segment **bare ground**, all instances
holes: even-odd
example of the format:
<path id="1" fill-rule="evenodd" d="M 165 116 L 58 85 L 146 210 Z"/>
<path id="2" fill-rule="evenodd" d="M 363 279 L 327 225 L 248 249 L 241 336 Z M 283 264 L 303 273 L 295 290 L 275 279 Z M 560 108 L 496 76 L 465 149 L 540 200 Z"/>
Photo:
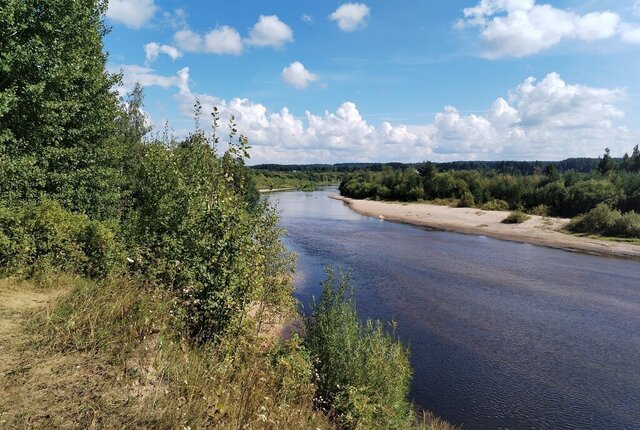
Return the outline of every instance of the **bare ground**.
<path id="1" fill-rule="evenodd" d="M 537 216 L 532 215 L 530 219 L 520 224 L 504 224 L 500 222 L 510 214 L 506 211 L 487 211 L 474 208 L 458 208 L 422 203 L 403 203 L 360 200 L 334 195 L 329 197 L 345 202 L 351 209 L 360 214 L 425 227 L 468 234 L 480 235 L 500 239 L 594 254 L 636 258 L 640 257 L 640 245 L 629 243 L 574 236 L 561 231 L 569 223 L 569 219 Z"/>

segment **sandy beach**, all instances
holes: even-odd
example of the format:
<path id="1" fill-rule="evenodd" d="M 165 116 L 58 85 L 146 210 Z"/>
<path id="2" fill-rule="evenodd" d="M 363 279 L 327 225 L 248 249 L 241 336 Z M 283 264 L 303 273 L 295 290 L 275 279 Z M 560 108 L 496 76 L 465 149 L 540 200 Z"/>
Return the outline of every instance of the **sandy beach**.
<path id="1" fill-rule="evenodd" d="M 360 214 L 429 228 L 471 234 L 568 250 L 603 255 L 640 258 L 640 245 L 575 236 L 559 231 L 568 223 L 569 219 L 535 216 L 520 224 L 504 224 L 500 222 L 509 215 L 509 211 L 487 211 L 475 208 L 458 208 L 422 203 L 406 203 L 373 201 L 352 199 L 333 194 L 330 198 L 345 202 L 351 209 Z"/>

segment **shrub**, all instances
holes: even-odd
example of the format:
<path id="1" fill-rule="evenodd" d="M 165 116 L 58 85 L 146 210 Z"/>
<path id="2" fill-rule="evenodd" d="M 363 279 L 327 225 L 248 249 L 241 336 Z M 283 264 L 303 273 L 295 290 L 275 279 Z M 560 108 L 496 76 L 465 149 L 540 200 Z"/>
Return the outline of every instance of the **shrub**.
<path id="1" fill-rule="evenodd" d="M 620 212 L 616 210 L 612 210 L 607 204 L 600 204 L 584 215 L 574 218 L 567 227 L 570 231 L 582 233 L 592 233 L 605 234 L 610 231 L 616 222 L 621 216 Z"/>
<path id="2" fill-rule="evenodd" d="M 307 336 L 305 341 L 315 367 L 317 382 L 317 401 L 322 408 L 335 414 L 340 424 L 346 428 L 374 428 L 395 429 L 410 428 L 414 419 L 412 408 L 407 398 L 411 376 L 411 370 L 408 360 L 408 352 L 394 336 L 386 332 L 379 321 L 361 322 L 358 318 L 347 279 L 342 275 L 337 283 L 332 271 L 328 269 L 328 278 L 323 283 L 323 292 L 319 302 L 313 303 L 312 312 L 306 323 Z"/>
<path id="3" fill-rule="evenodd" d="M 9 273 L 31 276 L 50 269 L 78 274 L 93 278 L 101 278 L 111 272 L 122 259 L 121 247 L 117 240 L 112 226 L 104 222 L 90 220 L 87 216 L 68 212 L 58 203 L 50 199 L 39 202 L 30 203 L 20 206 L 0 208 L 0 270 Z"/>
<path id="4" fill-rule="evenodd" d="M 621 215 L 621 217 L 616 220 L 611 230 L 610 229 L 611 234 L 617 236 L 621 237 L 636 238 L 640 238 L 640 213 L 636 213 L 635 211 L 631 211 Z"/>
<path id="5" fill-rule="evenodd" d="M 475 204 L 475 200 L 474 195 L 470 192 L 471 191 L 465 190 L 460 198 L 458 202 L 458 206 L 461 207 L 473 207 Z"/>
<path id="6" fill-rule="evenodd" d="M 502 223 L 509 224 L 517 224 L 522 223 L 529 219 L 530 217 L 524 213 L 520 211 L 512 211 L 502 222 Z"/>
<path id="7" fill-rule="evenodd" d="M 500 211 L 505 211 L 509 210 L 509 205 L 506 201 L 502 200 L 494 199 L 484 204 L 482 207 L 483 210 Z"/>
<path id="8" fill-rule="evenodd" d="M 550 214 L 550 209 L 547 205 L 543 204 L 539 204 L 527 210 L 528 213 L 532 215 L 542 216 L 546 216 Z"/>

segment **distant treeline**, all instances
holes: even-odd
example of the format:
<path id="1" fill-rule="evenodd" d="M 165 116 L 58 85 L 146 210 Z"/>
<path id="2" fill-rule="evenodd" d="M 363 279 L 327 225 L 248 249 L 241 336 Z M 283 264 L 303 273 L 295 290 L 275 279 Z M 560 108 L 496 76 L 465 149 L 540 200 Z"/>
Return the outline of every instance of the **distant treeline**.
<path id="1" fill-rule="evenodd" d="M 254 181 L 259 190 L 271 190 L 287 188 L 295 188 L 305 190 L 315 190 L 318 186 L 337 185 L 344 179 L 346 173 L 330 171 L 320 172 L 322 171 L 280 171 L 258 170 L 253 172 Z"/>
<path id="2" fill-rule="evenodd" d="M 502 173 L 526 175 L 543 172 L 549 166 L 553 166 L 558 172 L 563 173 L 572 170 L 579 173 L 589 173 L 597 169 L 602 158 L 571 158 L 561 161 L 460 161 L 437 163 L 433 163 L 440 171 L 463 170 L 475 170 L 483 172 L 495 171 L 497 173 Z M 389 162 L 387 163 L 348 163 L 326 164 L 294 164 L 290 165 L 274 164 L 262 164 L 250 167 L 257 171 L 292 172 L 348 172 L 365 171 L 380 172 L 388 168 L 399 170 L 410 168 L 418 169 L 426 163 L 411 163 Z M 613 159 L 616 163 L 621 163 L 624 159 Z"/>
<path id="3" fill-rule="evenodd" d="M 584 172 L 574 169 L 560 171 L 558 165 L 565 169 L 571 167 L 587 169 L 589 159 L 570 159 L 560 163 L 518 162 L 466 162 L 437 164 L 428 162 L 417 166 L 398 169 L 388 167 L 381 171 L 368 170 L 351 173 L 340 185 L 341 194 L 349 197 L 382 200 L 414 201 L 419 200 L 444 200 L 451 204 L 466 207 L 478 207 L 488 210 L 519 210 L 538 215 L 549 215 L 573 217 L 587 213 L 602 205 L 615 212 L 610 215 L 607 229 L 600 226 L 591 229 L 583 222 L 580 227 L 580 231 L 629 237 L 640 237 L 640 153 L 637 145 L 631 154 L 617 160 L 611 157 L 608 149 L 591 170 Z M 501 172 L 496 169 L 514 169 L 506 172 Z M 604 209 L 600 207 L 598 214 L 605 213 Z M 619 217 L 617 227 L 611 227 Z"/>

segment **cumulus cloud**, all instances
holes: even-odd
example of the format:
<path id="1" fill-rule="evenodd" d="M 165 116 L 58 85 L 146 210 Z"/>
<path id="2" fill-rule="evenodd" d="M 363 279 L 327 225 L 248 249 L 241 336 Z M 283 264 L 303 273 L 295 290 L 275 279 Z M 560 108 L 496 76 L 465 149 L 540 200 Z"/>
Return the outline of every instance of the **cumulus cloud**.
<path id="1" fill-rule="evenodd" d="M 347 32 L 354 31 L 365 26 L 366 24 L 366 19 L 370 14 L 370 9 L 366 4 L 360 3 L 345 3 L 339 7 L 330 15 L 330 19 L 336 22 L 340 29 Z"/>
<path id="2" fill-rule="evenodd" d="M 146 86 L 154 85 L 166 88 L 177 88 L 175 96 L 181 115 L 192 118 L 194 101 L 199 98 L 206 113 L 218 106 L 224 121 L 234 114 L 239 128 L 252 142 L 252 163 L 267 162 L 298 163 L 356 161 L 396 161 L 492 159 L 560 159 L 572 156 L 597 156 L 607 146 L 615 153 L 623 153 L 640 138 L 640 134 L 617 125 L 625 113 L 616 105 L 627 96 L 622 89 L 599 88 L 567 83 L 556 73 L 550 73 L 539 81 L 532 77 L 526 79 L 504 97 L 499 97 L 481 114 L 464 114 L 454 107 L 448 105 L 429 122 L 422 124 L 394 124 L 386 121 L 377 126 L 367 122 L 354 102 L 344 102 L 334 111 L 317 114 L 306 111 L 303 116 L 296 116 L 285 107 L 273 113 L 263 105 L 244 98 L 226 100 L 207 94 L 192 92 L 188 67 L 171 76 L 157 75 L 152 69 L 138 66 L 122 66 L 125 87 L 132 88 L 137 81 Z"/>
<path id="3" fill-rule="evenodd" d="M 153 0 L 110 0 L 106 14 L 107 18 L 121 23 L 130 28 L 140 28 L 149 22 L 158 9 L 158 7 Z"/>
<path id="4" fill-rule="evenodd" d="M 260 16 L 259 20 L 250 31 L 249 38 L 245 41 L 250 45 L 264 47 L 270 47 L 281 48 L 285 44 L 293 41 L 293 31 L 288 25 L 283 22 L 275 15 L 269 16 Z"/>
<path id="5" fill-rule="evenodd" d="M 307 14 L 303 14 L 301 17 L 301 20 L 306 23 L 309 24 L 314 24 L 315 22 L 313 17 Z"/>
<path id="6" fill-rule="evenodd" d="M 488 58 L 513 57 L 522 57 L 531 55 L 552 47 L 567 39 L 580 40 L 590 42 L 610 38 L 617 34 L 622 21 L 619 15 L 611 11 L 594 12 L 582 15 L 547 4 L 536 4 L 535 0 L 481 0 L 477 5 L 463 10 L 464 18 L 457 23 L 457 28 L 476 27 L 480 28 L 480 36 L 487 49 L 483 55 Z"/>
<path id="7" fill-rule="evenodd" d="M 315 74 L 308 71 L 302 63 L 296 61 L 284 68 L 281 75 L 283 80 L 286 84 L 299 89 L 303 89 L 309 86 L 310 83 L 318 80 L 318 76 Z"/>
<path id="8" fill-rule="evenodd" d="M 145 51 L 145 55 L 147 63 L 153 62 L 157 60 L 160 54 L 164 54 L 168 56 L 174 61 L 182 55 L 180 51 L 174 47 L 169 45 L 161 45 L 155 42 L 150 42 L 152 43 L 147 43 L 144 47 Z"/>
<path id="9" fill-rule="evenodd" d="M 194 32 L 188 29 L 180 30 L 174 34 L 174 41 L 181 49 L 187 52 L 194 52 L 211 53 L 221 55 L 227 54 L 234 55 L 238 55 L 242 54 L 244 47 L 241 36 L 235 28 L 227 26 L 220 26 L 202 35 Z"/>

